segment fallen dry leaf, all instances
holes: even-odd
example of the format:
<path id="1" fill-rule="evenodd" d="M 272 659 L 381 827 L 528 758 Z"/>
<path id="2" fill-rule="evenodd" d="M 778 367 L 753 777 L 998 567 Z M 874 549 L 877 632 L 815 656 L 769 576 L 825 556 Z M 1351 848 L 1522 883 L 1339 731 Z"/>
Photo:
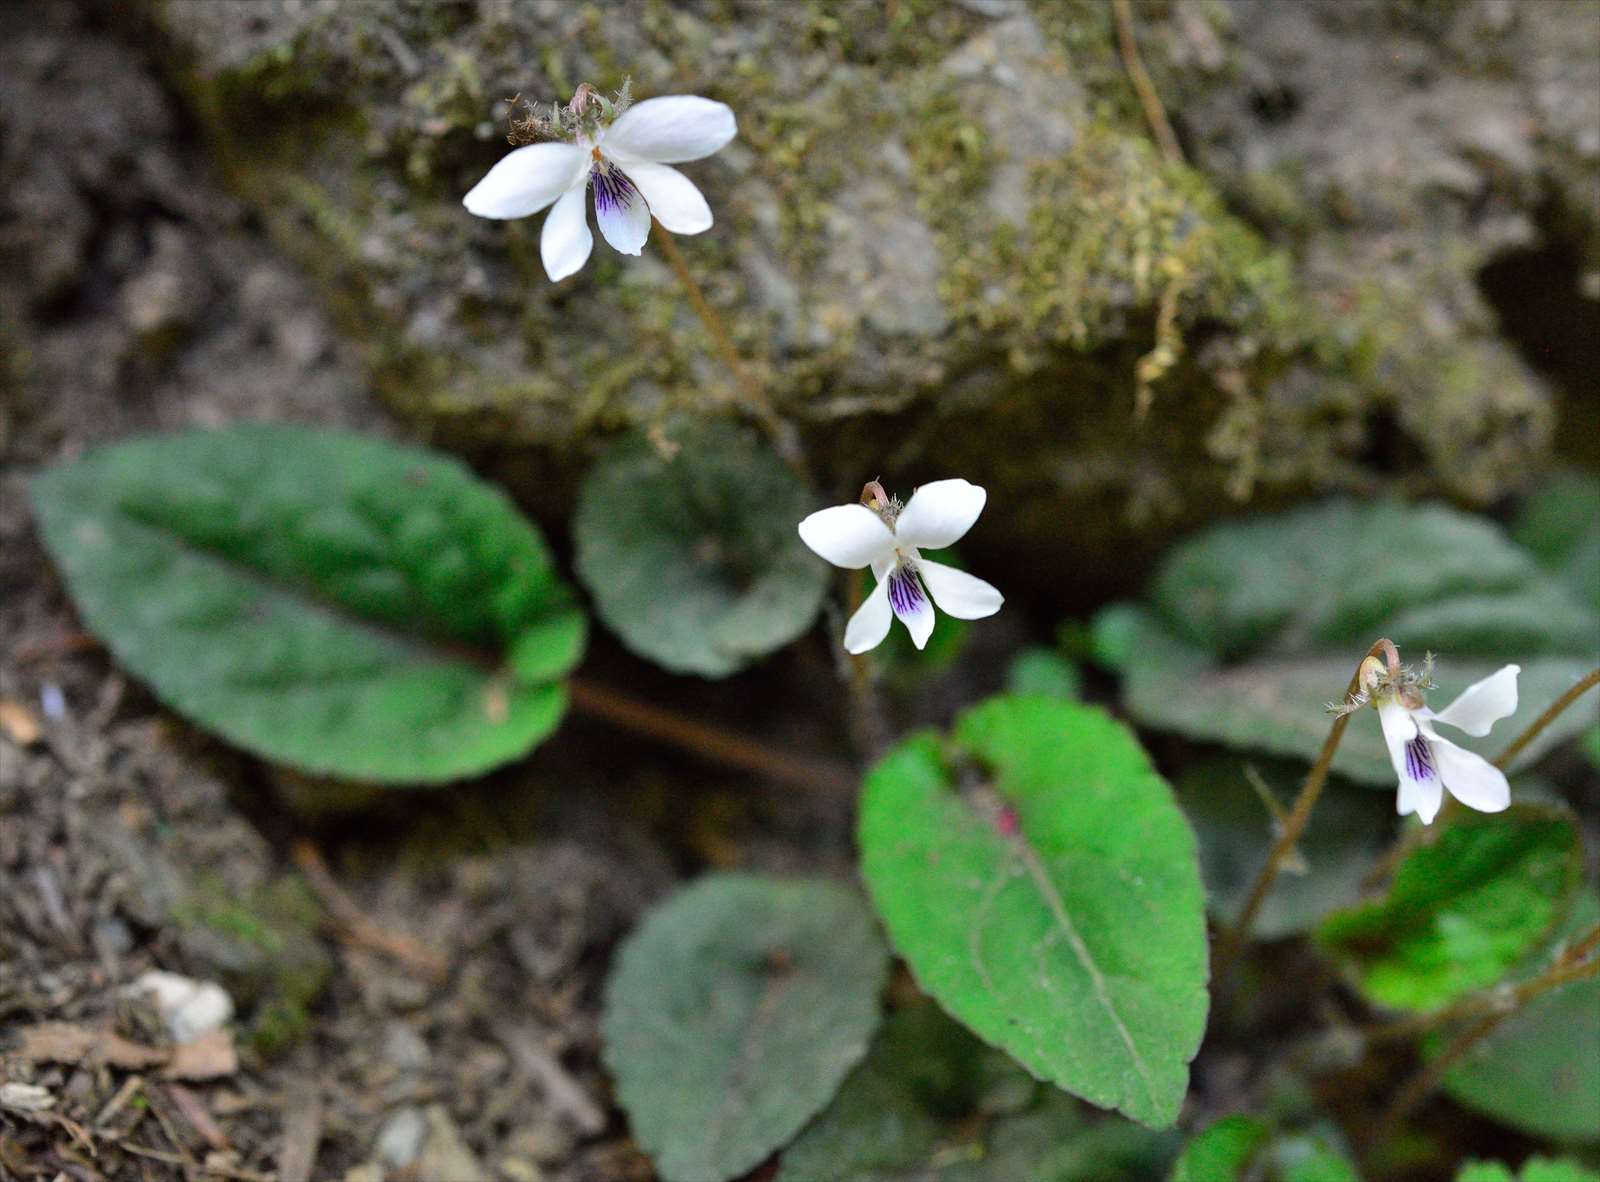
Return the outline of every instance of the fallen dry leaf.
<path id="1" fill-rule="evenodd" d="M 108 1029 L 99 1029 L 57 1022 L 40 1024 L 21 1030 L 19 1044 L 14 1053 L 17 1058 L 35 1062 L 78 1064 L 90 1060 L 129 1070 L 141 1070 L 166 1062 L 168 1058 L 167 1052 L 135 1043 Z"/>
<path id="2" fill-rule="evenodd" d="M 173 1048 L 170 1059 L 162 1074 L 167 1078 L 194 1080 L 214 1079 L 234 1073 L 238 1067 L 237 1054 L 231 1033 L 225 1029 L 213 1029 L 188 1042 L 178 1044 Z"/>

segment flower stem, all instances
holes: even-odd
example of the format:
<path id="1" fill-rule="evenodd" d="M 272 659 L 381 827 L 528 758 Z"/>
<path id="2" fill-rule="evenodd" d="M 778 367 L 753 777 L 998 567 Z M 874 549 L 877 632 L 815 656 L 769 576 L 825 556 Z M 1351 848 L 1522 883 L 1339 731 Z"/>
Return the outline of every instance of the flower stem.
<path id="1" fill-rule="evenodd" d="M 832 761 L 774 750 L 759 741 L 629 697 L 610 689 L 575 679 L 569 682 L 572 704 L 579 711 L 656 740 L 670 744 L 707 760 L 803 788 L 824 791 L 850 791 L 855 787 L 857 777 L 851 769 Z"/>
<path id="2" fill-rule="evenodd" d="M 807 474 L 797 431 L 778 414 L 762 387 L 741 358 L 721 317 L 710 303 L 690 270 L 683 254 L 672 235 L 657 221 L 653 221 L 653 229 L 658 246 L 669 262 L 683 287 L 691 305 L 710 335 L 716 352 L 733 377 L 740 390 L 744 409 L 762 427 L 785 462 L 803 477 Z"/>
<path id="3" fill-rule="evenodd" d="M 1474 1011 L 1480 1015 L 1471 1023 L 1398 1092 L 1378 1122 L 1371 1143 L 1378 1146 L 1391 1138 L 1403 1120 L 1434 1091 L 1449 1071 L 1483 1039 L 1535 999 L 1552 990 L 1577 981 L 1600 976 L 1600 956 L 1589 956 L 1600 947 L 1600 925 L 1569 946 L 1544 973 L 1516 987 L 1508 997 L 1491 995 L 1473 999 L 1433 1016 L 1427 1023 L 1396 1023 L 1396 1027 L 1409 1027 L 1404 1033 L 1412 1034 Z"/>
<path id="4" fill-rule="evenodd" d="M 1600 683 L 1600 668 L 1597 668 L 1571 687 L 1554 702 L 1515 739 L 1509 744 L 1493 762 L 1495 766 L 1503 770 L 1551 723 L 1589 689 Z"/>
<path id="5" fill-rule="evenodd" d="M 1213 981 L 1222 979 L 1248 936 L 1249 930 L 1285 862 L 1289 859 L 1308 823 L 1312 811 L 1325 785 L 1332 762 L 1352 712 L 1345 710 L 1336 717 L 1321 750 L 1279 831 L 1265 863 L 1254 882 L 1236 921 L 1219 939 L 1214 957 Z M 1382 654 L 1391 671 L 1399 670 L 1398 652 L 1392 642 L 1385 638 L 1372 645 L 1352 676 L 1344 698 L 1346 703 L 1358 692 L 1365 660 Z"/>
<path id="6" fill-rule="evenodd" d="M 1119 52 L 1126 72 L 1137 94 L 1147 122 L 1164 155 L 1170 160 L 1179 163 L 1184 162 L 1184 155 L 1153 83 L 1145 66 L 1135 38 L 1130 0 L 1112 0 L 1112 8 L 1117 32 Z"/>

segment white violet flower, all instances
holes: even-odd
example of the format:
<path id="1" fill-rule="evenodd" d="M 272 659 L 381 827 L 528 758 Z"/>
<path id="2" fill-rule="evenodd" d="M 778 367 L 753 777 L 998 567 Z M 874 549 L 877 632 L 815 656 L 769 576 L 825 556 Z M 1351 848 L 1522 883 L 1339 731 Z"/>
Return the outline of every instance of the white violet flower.
<path id="1" fill-rule="evenodd" d="M 1504 773 L 1479 755 L 1463 748 L 1436 733 L 1435 723 L 1447 724 L 1477 738 L 1488 735 L 1494 723 L 1516 711 L 1518 665 L 1508 665 L 1467 688 L 1446 708 L 1436 713 L 1426 706 L 1422 692 L 1432 686 L 1427 668 L 1419 675 L 1398 668 L 1388 669 L 1372 657 L 1363 677 L 1364 698 L 1377 708 L 1384 736 L 1398 780 L 1397 811 L 1402 816 L 1415 813 L 1424 824 L 1430 824 L 1442 807 L 1444 790 L 1465 805 L 1486 813 L 1500 812 L 1510 805 L 1510 789 Z"/>
<path id="2" fill-rule="evenodd" d="M 865 487 L 861 503 L 836 506 L 814 512 L 798 524 L 799 534 L 806 545 L 827 561 L 849 570 L 871 566 L 877 585 L 848 622 L 843 645 L 852 655 L 868 651 L 883 642 L 896 615 L 906 626 L 918 650 L 925 646 L 934 627 L 934 605 L 959 620 L 984 618 L 998 612 L 1004 599 L 994 586 L 960 570 L 922 558 L 919 550 L 949 547 L 968 532 L 986 504 L 986 490 L 963 479 L 947 479 L 920 486 L 903 506 L 875 481 Z"/>
<path id="3" fill-rule="evenodd" d="M 726 104 L 693 95 L 658 96 L 631 106 L 625 92 L 612 102 L 584 83 L 566 107 L 556 107 L 549 118 L 535 117 L 513 125 L 519 134 L 552 138 L 520 147 L 501 159 L 463 199 L 468 212 L 489 219 L 523 218 L 552 206 L 542 229 L 539 251 L 549 279 L 556 282 L 578 271 L 588 259 L 594 245 L 586 215 L 586 193 L 593 185 L 596 220 L 605 239 L 622 254 L 639 255 L 648 237 L 652 216 L 670 233 L 699 234 L 712 226 L 713 216 L 700 190 L 671 164 L 701 159 L 726 146 L 736 135 L 735 115 Z"/>

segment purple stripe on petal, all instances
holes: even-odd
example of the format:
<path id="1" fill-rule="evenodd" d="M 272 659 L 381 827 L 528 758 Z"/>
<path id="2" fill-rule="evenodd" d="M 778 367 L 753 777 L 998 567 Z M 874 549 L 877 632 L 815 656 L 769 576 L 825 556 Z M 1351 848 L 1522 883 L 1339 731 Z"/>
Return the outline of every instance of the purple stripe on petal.
<path id="1" fill-rule="evenodd" d="M 1424 737 L 1419 734 L 1405 744 L 1406 772 L 1409 779 L 1418 782 L 1426 782 L 1435 778 L 1436 772 L 1431 748 Z"/>
<path id="2" fill-rule="evenodd" d="M 637 190 L 629 178 L 616 166 L 606 161 L 599 161 L 591 172 L 594 191 L 594 201 L 597 214 L 606 213 L 629 206 L 637 195 Z"/>
<path id="3" fill-rule="evenodd" d="M 904 567 L 898 567 L 889 575 L 889 597 L 891 605 L 896 614 L 902 616 L 918 612 L 926 602 L 919 582 L 913 573 Z"/>

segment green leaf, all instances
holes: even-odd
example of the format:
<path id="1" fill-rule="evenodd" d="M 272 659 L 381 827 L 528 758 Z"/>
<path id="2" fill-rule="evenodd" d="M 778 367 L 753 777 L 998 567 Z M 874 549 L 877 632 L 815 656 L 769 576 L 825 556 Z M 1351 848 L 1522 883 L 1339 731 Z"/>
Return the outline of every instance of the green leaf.
<path id="1" fill-rule="evenodd" d="M 1123 674 L 1126 704 L 1141 723 L 1245 749 L 1313 759 L 1332 722 L 1323 705 L 1342 696 L 1356 664 L 1372 641 L 1388 635 L 1413 662 L 1429 650 L 1441 654 L 1435 707 L 1509 661 L 1522 665 L 1519 710 L 1486 738 L 1464 740 L 1463 745 L 1492 756 L 1555 698 L 1595 666 L 1600 618 L 1490 522 L 1438 506 L 1336 501 L 1214 527 L 1175 549 L 1153 579 L 1148 608 L 1114 604 L 1095 620 L 1096 654 Z M 1352 719 L 1333 770 L 1374 785 L 1394 785 L 1379 729 Z M 1594 720 L 1591 708 L 1568 711 L 1521 755 L 1517 766 L 1526 766 Z"/>
<path id="2" fill-rule="evenodd" d="M 506 498 L 451 459 L 373 438 L 286 425 L 244 425 L 126 441 L 46 471 L 33 482 L 32 498 L 43 536 L 88 627 L 104 640 L 121 662 L 173 708 L 258 755 L 306 770 L 353 779 L 399 783 L 437 782 L 476 773 L 523 755 L 558 724 L 566 702 L 557 680 L 582 656 L 585 623 L 539 535 Z"/>
<path id="3" fill-rule="evenodd" d="M 618 1099 L 630 1119 L 634 1135 L 667 1182 L 716 1182 L 745 1173 L 792 1138 L 828 1101 L 863 1054 L 880 1017 L 879 998 L 887 976 L 888 957 L 865 906 L 855 893 L 834 883 L 730 873 L 710 876 L 678 892 L 651 912 L 621 948 L 606 988 L 602 1029 L 605 1063 L 616 1078 Z"/>
<path id="4" fill-rule="evenodd" d="M 1150 592 L 1155 611 L 1178 639 L 1223 658 L 1265 653 L 1313 653 L 1354 647 L 1358 653 L 1379 636 L 1387 635 L 1402 647 L 1426 647 L 1452 655 L 1581 651 L 1593 645 L 1595 617 L 1548 582 L 1531 556 L 1511 543 L 1493 523 L 1438 505 L 1334 501 L 1216 526 L 1175 549 L 1162 565 Z"/>
<path id="5" fill-rule="evenodd" d="M 1572 1159 L 1557 1159 L 1534 1157 L 1525 1162 L 1520 1173 L 1514 1175 L 1510 1168 L 1501 1163 L 1480 1161 L 1466 1163 L 1457 1175 L 1456 1182 L 1600 1182 L 1600 1172 L 1591 1169 Z"/>
<path id="6" fill-rule="evenodd" d="M 1157 1176 L 1171 1155 L 1172 1139 L 1115 1117 L 1098 1117 L 1057 1091 L 1043 1090 L 1006 1057 L 978 1042 L 928 1004 L 890 1016 L 867 1058 L 851 1075 L 826 1111 L 784 1153 L 776 1182 L 1093 1182 Z"/>
<path id="7" fill-rule="evenodd" d="M 1468 993 L 1495 984 L 1535 948 L 1564 915 L 1581 880 L 1581 852 L 1575 820 L 1563 809 L 1533 805 L 1514 805 L 1503 814 L 1467 813 L 1442 828 L 1430 843 L 1417 846 L 1402 860 L 1386 897 L 1334 913 L 1319 928 L 1317 940 L 1372 1002 L 1397 1009 L 1426 1011 L 1439 1008 Z"/>
<path id="8" fill-rule="evenodd" d="M 1294 763 L 1223 758 L 1205 761 L 1185 771 L 1176 786 L 1179 802 L 1196 830 L 1209 911 L 1220 925 L 1233 923 L 1276 835 L 1271 815 L 1250 781 L 1253 772 L 1286 810 L 1299 788 L 1306 769 Z M 1308 931 L 1331 910 L 1356 901 L 1363 879 L 1394 837 L 1394 804 L 1334 777 L 1318 803 L 1313 820 L 1298 845 L 1301 861 L 1286 866 L 1257 916 L 1251 931 L 1256 938 L 1272 940 Z"/>
<path id="9" fill-rule="evenodd" d="M 962 715 L 947 747 L 929 733 L 906 740 L 871 772 L 865 787 L 859 829 L 865 879 L 892 941 L 923 987 L 953 1016 L 1043 1079 L 1154 1127 L 1172 1124 L 1187 1088 L 1188 1068 L 1205 1027 L 1208 965 L 1204 918 L 1193 836 L 1167 787 L 1129 731 L 1097 709 L 1056 698 L 996 698 Z"/>
<path id="10" fill-rule="evenodd" d="M 577 573 L 594 599 L 599 615 L 629 649 L 672 671 L 722 678 L 798 638 L 816 618 L 828 580 L 828 566 L 808 551 L 797 535 L 797 524 L 814 506 L 809 491 L 773 454 L 742 429 L 725 422 L 678 423 L 669 428 L 661 444 L 676 451 L 669 461 L 651 439 L 639 434 L 617 444 L 588 474 L 580 491 L 574 523 Z"/>
<path id="11" fill-rule="evenodd" d="M 1561 987 L 1530 1002 L 1524 1010 L 1504 1022 L 1477 1044 L 1445 1078 L 1444 1089 L 1461 1103 L 1524 1132 L 1563 1141 L 1600 1141 L 1600 979 L 1593 978 Z M 1564 932 L 1570 937 L 1591 929 L 1600 919 L 1600 900 L 1591 889 L 1582 893 Z M 1537 968 L 1531 966 L 1519 976 L 1530 976 Z M 1539 966 L 1549 962 L 1549 955 L 1539 958 Z"/>
<path id="12" fill-rule="evenodd" d="M 1271 1140 L 1271 1130 L 1265 1122 L 1249 1116 L 1234 1115 L 1216 1121 L 1188 1142 L 1174 1168 L 1170 1182 L 1243 1182 L 1244 1173 L 1258 1154 Z"/>
<path id="13" fill-rule="evenodd" d="M 1556 572 L 1583 603 L 1600 613 L 1600 476 L 1573 471 L 1558 476 L 1526 501 L 1513 529 L 1512 537 L 1547 567 Z"/>
<path id="14" fill-rule="evenodd" d="M 1238 1115 L 1218 1120 L 1188 1143 L 1173 1171 L 1170 1182 L 1360 1182 L 1359 1174 L 1344 1154 L 1315 1132 L 1276 1134 L 1267 1123 L 1256 1118 Z"/>
<path id="15" fill-rule="evenodd" d="M 1007 673 L 1007 692 L 1014 694 L 1034 694 L 1073 699 L 1081 697 L 1082 679 L 1076 665 L 1054 649 L 1037 646 L 1023 650 L 1010 663 Z"/>
<path id="16" fill-rule="evenodd" d="M 1128 710 L 1145 725 L 1228 746 L 1313 761 L 1325 740 L 1333 719 L 1326 705 L 1344 694 L 1365 645 L 1346 653 L 1262 658 L 1237 666 L 1214 665 L 1202 651 L 1180 644 L 1148 613 L 1119 606 L 1112 621 L 1130 660 L 1124 671 L 1123 693 Z M 1595 656 L 1520 659 L 1518 710 L 1481 739 L 1448 729 L 1444 733 L 1460 745 L 1491 759 L 1558 697 L 1594 668 Z M 1352 716 L 1332 765 L 1335 772 L 1372 786 L 1394 788 L 1397 781 L 1374 712 L 1362 711 Z M 1504 661 L 1445 657 L 1435 670 L 1438 687 L 1428 695 L 1437 709 L 1468 686 L 1498 670 Z M 1512 770 L 1530 766 L 1551 749 L 1593 724 L 1593 704 L 1581 703 L 1557 718 L 1517 759 Z"/>

